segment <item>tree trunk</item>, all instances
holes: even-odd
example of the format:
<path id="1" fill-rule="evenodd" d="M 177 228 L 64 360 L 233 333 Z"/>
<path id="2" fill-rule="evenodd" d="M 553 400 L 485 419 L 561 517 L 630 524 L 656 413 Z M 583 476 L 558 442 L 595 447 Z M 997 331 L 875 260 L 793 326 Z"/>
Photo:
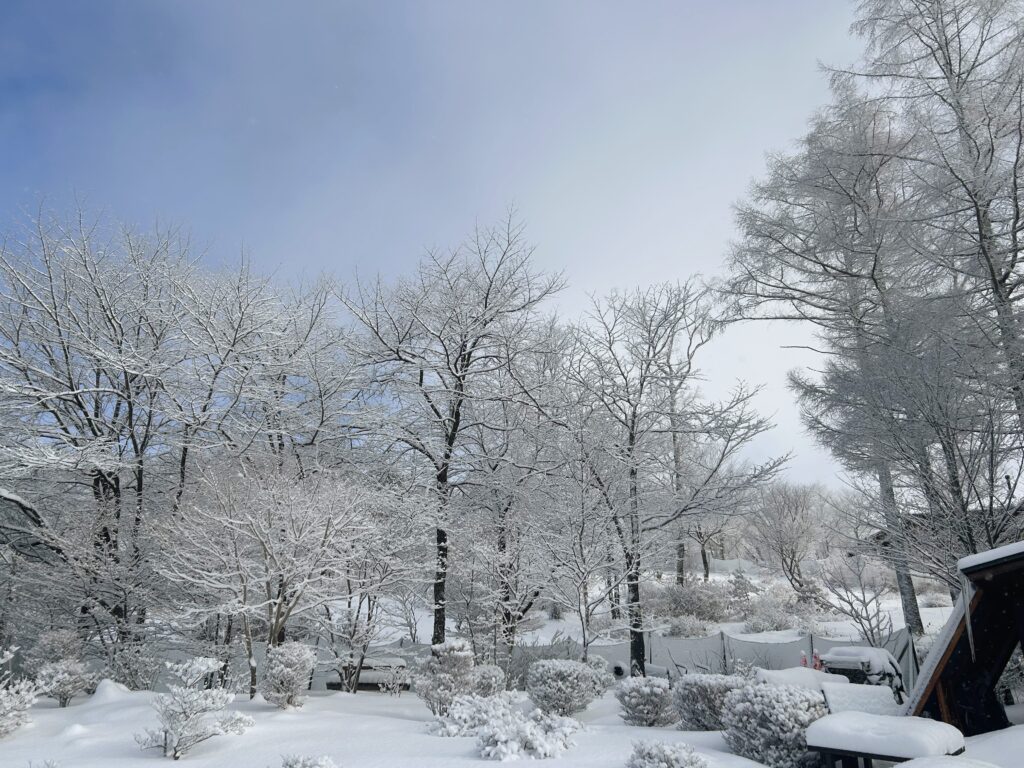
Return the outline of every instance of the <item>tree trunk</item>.
<path id="1" fill-rule="evenodd" d="M 448 532 L 438 526 L 436 530 L 436 569 L 433 587 L 433 605 L 434 618 L 431 642 L 434 645 L 444 643 L 446 635 L 446 585 L 448 565 Z"/>
<path id="2" fill-rule="evenodd" d="M 631 676 L 646 676 L 645 661 L 645 640 L 642 628 L 642 615 L 639 580 L 640 576 L 639 558 L 637 557 L 629 567 L 626 579 L 628 606 L 627 610 L 629 621 L 630 647 L 630 662 Z"/>
<path id="3" fill-rule="evenodd" d="M 700 549 L 703 571 L 703 578 L 704 582 L 709 582 L 710 578 L 710 560 L 707 548 L 707 544 L 703 539 L 700 543 Z"/>
<path id="4" fill-rule="evenodd" d="M 685 583 L 685 560 L 686 550 L 684 541 L 679 541 L 676 546 L 676 557 L 675 580 L 677 585 L 681 585 Z"/>
<path id="5" fill-rule="evenodd" d="M 891 559 L 901 600 L 905 623 L 913 635 L 920 636 L 925 632 L 918 605 L 915 588 L 911 576 L 903 538 L 904 534 L 902 521 L 897 508 L 891 473 L 888 463 L 884 460 L 878 460 L 878 478 L 886 525 L 890 534 Z"/>

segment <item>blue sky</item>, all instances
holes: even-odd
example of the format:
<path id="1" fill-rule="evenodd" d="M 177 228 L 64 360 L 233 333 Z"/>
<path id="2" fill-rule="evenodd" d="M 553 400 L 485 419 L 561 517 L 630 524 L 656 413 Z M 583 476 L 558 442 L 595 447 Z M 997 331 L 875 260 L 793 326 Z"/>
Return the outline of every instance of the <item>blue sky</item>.
<path id="1" fill-rule="evenodd" d="M 673 2 L 341 2 L 198 2 L 8 2 L 0 8 L 0 222 L 5 227 L 41 203 L 64 210 L 77 194 L 92 209 L 143 225 L 159 220 L 185 225 L 214 262 L 233 259 L 244 250 L 259 267 L 289 275 L 394 273 L 410 267 L 427 247 L 454 244 L 478 221 L 491 221 L 515 204 L 544 267 L 565 270 L 571 286 L 559 302 L 563 315 L 578 314 L 588 293 L 717 271 L 732 233 L 731 205 L 744 194 L 768 151 L 785 150 L 802 134 L 811 111 L 827 99 L 827 80 L 816 63 L 848 64 L 860 47 L 847 33 L 853 7 L 844 0 L 681 0 Z M 780 342 L 798 343 L 806 337 L 796 328 L 745 327 L 731 330 L 705 361 L 711 394 L 738 377 L 768 386 L 760 405 L 778 416 L 779 429 L 758 448 L 765 453 L 795 445 L 799 453 L 793 469 L 803 480 L 826 479 L 833 468 L 802 434 L 783 382 L 786 368 L 814 361 L 807 353 L 779 351 Z"/>

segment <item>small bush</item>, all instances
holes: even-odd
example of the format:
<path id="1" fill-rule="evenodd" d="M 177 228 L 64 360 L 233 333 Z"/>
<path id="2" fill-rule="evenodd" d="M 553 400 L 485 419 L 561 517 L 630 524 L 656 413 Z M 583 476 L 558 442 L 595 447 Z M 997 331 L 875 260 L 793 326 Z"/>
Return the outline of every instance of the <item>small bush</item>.
<path id="1" fill-rule="evenodd" d="M 493 696 L 505 690 L 505 673 L 501 668 L 494 665 L 480 665 L 474 667 L 471 673 L 470 680 L 472 692 L 478 696 L 484 697 Z"/>
<path id="2" fill-rule="evenodd" d="M 6 736 L 29 721 L 28 712 L 37 697 L 37 688 L 32 682 L 25 680 L 15 680 L 8 666 L 18 648 L 6 648 L 0 647 L 0 737 Z"/>
<path id="3" fill-rule="evenodd" d="M 747 685 L 749 681 L 738 675 L 702 674 L 686 674 L 678 678 L 673 689 L 673 702 L 677 713 L 686 728 L 706 731 L 724 729 L 723 716 L 726 695 L 731 691 Z"/>
<path id="4" fill-rule="evenodd" d="M 378 690 L 382 693 L 392 696 L 399 697 L 404 689 L 409 685 L 409 674 L 407 668 L 400 666 L 390 666 L 382 669 L 382 677 L 378 685 Z"/>
<path id="5" fill-rule="evenodd" d="M 919 603 L 921 607 L 933 608 L 950 606 L 952 602 L 948 593 L 936 592 L 919 596 Z"/>
<path id="6" fill-rule="evenodd" d="M 197 744 L 216 736 L 229 733 L 239 734 L 254 724 L 251 718 L 240 713 L 227 713 L 222 710 L 234 699 L 233 695 L 222 688 L 205 688 L 204 681 L 211 675 L 221 669 L 221 662 L 215 658 L 198 657 L 179 664 L 167 663 L 167 667 L 180 684 L 169 684 L 167 693 L 157 695 L 153 701 L 160 727 L 136 735 L 137 742 L 144 748 L 161 748 L 165 756 L 177 760 Z"/>
<path id="7" fill-rule="evenodd" d="M 36 683 L 41 693 L 57 699 L 59 707 L 67 707 L 75 695 L 85 692 L 94 686 L 96 682 L 96 676 L 88 671 L 87 667 L 83 662 L 71 659 L 64 659 L 42 665 L 36 673 Z"/>
<path id="8" fill-rule="evenodd" d="M 705 637 L 710 633 L 710 629 L 707 623 L 695 616 L 689 615 L 684 615 L 668 619 L 666 630 L 662 631 L 665 636 L 674 637 L 683 637 L 688 638 Z"/>
<path id="9" fill-rule="evenodd" d="M 287 755 L 282 758 L 281 768 L 338 768 L 336 764 L 330 757 L 325 755 L 317 757 L 294 755 Z"/>
<path id="10" fill-rule="evenodd" d="M 652 614 L 668 617 L 693 616 L 705 622 L 720 622 L 729 619 L 731 608 L 728 587 L 716 582 L 688 581 L 682 585 L 674 584 L 662 588 L 652 600 Z"/>
<path id="11" fill-rule="evenodd" d="M 607 660 L 600 656 L 590 656 L 585 663 L 590 669 L 593 679 L 593 683 L 594 699 L 600 699 L 611 687 L 615 681 L 614 675 L 610 672 Z"/>
<path id="12" fill-rule="evenodd" d="M 557 757 L 573 745 L 571 737 L 579 727 L 579 723 L 571 718 L 548 714 L 536 710 L 526 717 L 517 710 L 489 723 L 478 731 L 477 744 L 481 757 L 501 761 L 518 759 L 522 757 L 538 759 Z"/>
<path id="13" fill-rule="evenodd" d="M 431 729 L 434 734 L 445 737 L 476 736 L 481 728 L 492 723 L 508 719 L 516 708 L 516 695 L 505 692 L 499 695 L 487 697 L 469 694 L 456 696 L 449 707 L 446 715 L 437 717 Z"/>
<path id="14" fill-rule="evenodd" d="M 645 742 L 634 742 L 633 751 L 628 760 L 625 768 L 710 768 L 707 760 L 701 755 L 696 753 L 690 745 L 683 743 Z"/>
<path id="15" fill-rule="evenodd" d="M 456 696 L 470 693 L 473 688 L 474 659 L 471 647 L 466 641 L 457 639 L 432 646 L 432 655 L 422 666 L 419 674 L 414 677 L 414 687 L 417 694 L 425 703 L 431 714 L 444 716 Z"/>
<path id="16" fill-rule="evenodd" d="M 747 685 L 726 694 L 723 720 L 725 727 L 724 739 L 734 753 L 765 764 L 771 768 L 804 768 L 814 761 L 808 755 L 806 743 L 806 729 L 814 721 L 828 713 L 823 695 L 819 692 L 793 686 Z"/>
<path id="17" fill-rule="evenodd" d="M 585 709 L 595 697 L 596 690 L 594 673 L 590 666 L 582 662 L 563 660 L 548 660 L 537 662 L 530 667 L 527 678 L 527 691 L 534 704 L 545 713 L 567 716 Z"/>
<path id="18" fill-rule="evenodd" d="M 287 642 L 269 649 L 267 656 L 267 662 L 262 693 L 267 701 L 281 708 L 298 707 L 302 706 L 316 659 L 313 649 L 303 643 L 295 642 Z"/>
<path id="19" fill-rule="evenodd" d="M 621 706 L 621 715 L 626 724 L 648 727 L 663 727 L 677 722 L 678 717 L 674 709 L 668 681 L 664 678 L 646 677 L 632 677 L 621 681 L 617 687 L 615 694 Z"/>
<path id="20" fill-rule="evenodd" d="M 555 659 L 573 660 L 579 658 L 582 652 L 580 644 L 571 638 L 563 636 L 559 631 L 554 636 L 549 643 L 541 643 L 534 641 L 529 644 L 520 643 L 515 646 L 506 667 L 506 687 L 512 689 L 525 690 L 529 668 L 537 661 Z"/>
<path id="21" fill-rule="evenodd" d="M 792 628 L 798 624 L 796 598 L 792 591 L 780 585 L 773 585 L 750 600 L 745 617 L 745 631 L 753 633 L 782 630 Z"/>

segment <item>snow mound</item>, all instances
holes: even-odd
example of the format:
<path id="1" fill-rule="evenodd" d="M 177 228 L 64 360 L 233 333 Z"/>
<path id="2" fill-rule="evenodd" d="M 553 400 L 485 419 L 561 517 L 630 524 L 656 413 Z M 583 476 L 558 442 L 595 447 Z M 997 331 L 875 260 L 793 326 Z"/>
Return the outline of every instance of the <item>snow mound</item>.
<path id="1" fill-rule="evenodd" d="M 103 679 L 98 684 L 94 693 L 89 699 L 87 703 L 93 705 L 99 705 L 119 702 L 131 697 L 132 693 L 130 689 L 124 685 L 109 679 Z"/>
<path id="2" fill-rule="evenodd" d="M 901 764 L 901 768 L 999 768 L 992 763 L 956 756 L 941 756 L 939 757 L 928 757 L 918 758 Z"/>
<path id="3" fill-rule="evenodd" d="M 849 679 L 841 675 L 832 674 L 806 667 L 794 667 L 780 670 L 757 669 L 756 676 L 758 681 L 773 685 L 788 685 L 812 690 L 821 691 L 822 683 L 839 684 L 849 684 Z"/>
<path id="4" fill-rule="evenodd" d="M 62 730 L 59 734 L 59 738 L 70 740 L 76 739 L 87 734 L 89 730 L 87 727 L 79 723 L 73 723 Z"/>
<path id="5" fill-rule="evenodd" d="M 923 718 L 877 715 L 860 712 L 848 711 L 826 716 L 812 723 L 807 730 L 807 744 L 811 747 L 849 751 L 903 758 L 912 758 L 950 755 L 965 748 L 963 733 L 949 724 Z"/>

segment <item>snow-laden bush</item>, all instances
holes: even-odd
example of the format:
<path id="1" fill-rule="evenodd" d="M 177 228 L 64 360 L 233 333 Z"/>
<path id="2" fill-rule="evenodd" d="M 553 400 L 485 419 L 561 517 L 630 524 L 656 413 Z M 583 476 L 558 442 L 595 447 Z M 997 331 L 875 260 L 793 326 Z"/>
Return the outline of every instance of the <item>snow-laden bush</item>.
<path id="1" fill-rule="evenodd" d="M 685 674 L 676 679 L 673 691 L 673 703 L 684 728 L 695 730 L 720 730 L 724 728 L 723 713 L 726 695 L 731 691 L 747 685 L 749 681 L 738 675 L 704 674 Z"/>
<path id="2" fill-rule="evenodd" d="M 634 743 L 632 752 L 624 768 L 710 768 L 707 760 L 701 755 L 695 752 L 691 746 L 684 743 L 673 743 L 642 741 Z"/>
<path id="3" fill-rule="evenodd" d="M 266 668 L 261 692 L 267 701 L 281 708 L 301 707 L 304 700 L 304 694 L 308 689 L 316 657 L 312 648 L 300 642 L 285 642 L 268 650 Z"/>
<path id="4" fill-rule="evenodd" d="M 114 649 L 108 660 L 103 676 L 125 686 L 131 690 L 154 690 L 164 668 L 164 663 L 142 643 L 121 645 Z"/>
<path id="5" fill-rule="evenodd" d="M 600 656 L 590 656 L 585 663 L 591 670 L 593 681 L 593 699 L 599 699 L 615 684 L 615 678 L 609 669 L 608 663 L 606 659 Z"/>
<path id="6" fill-rule="evenodd" d="M 471 684 L 472 692 L 478 696 L 485 697 L 493 696 L 505 690 L 505 673 L 501 668 L 495 665 L 479 665 L 474 667 L 471 673 Z"/>
<path id="7" fill-rule="evenodd" d="M 44 664 L 38 670 L 36 674 L 36 684 L 40 692 L 57 700 L 60 707 L 67 707 L 75 695 L 82 693 L 92 688 L 97 680 L 96 675 L 90 672 L 84 662 L 68 658 Z"/>
<path id="8" fill-rule="evenodd" d="M 805 768 L 814 762 L 806 747 L 806 729 L 811 723 L 827 714 L 825 700 L 820 692 L 793 686 L 755 684 L 736 689 L 726 695 L 723 716 L 725 741 L 736 754 L 761 762 L 772 768 Z"/>
<path id="9" fill-rule="evenodd" d="M 417 694 L 425 703 L 431 714 L 444 716 L 456 696 L 472 692 L 473 682 L 474 659 L 471 647 L 468 642 L 456 639 L 432 646 L 431 657 L 423 664 L 419 673 L 414 678 L 414 687 Z"/>
<path id="10" fill-rule="evenodd" d="M 657 592 L 649 598 L 651 613 L 662 617 L 684 616 L 694 616 L 706 622 L 720 622 L 728 619 L 733 607 L 730 603 L 728 588 L 720 583 L 691 580 L 683 584 L 674 584 L 659 588 Z"/>
<path id="11" fill-rule="evenodd" d="M 143 748 L 161 748 L 165 756 L 178 759 L 194 746 L 215 736 L 231 733 L 239 734 L 254 724 L 251 718 L 240 713 L 222 711 L 235 697 L 222 688 L 204 688 L 204 679 L 221 669 L 221 660 L 205 657 L 197 657 L 185 662 L 165 664 L 178 684 L 169 684 L 167 693 L 158 694 L 153 701 L 160 727 L 135 736 L 137 741 Z"/>
<path id="12" fill-rule="evenodd" d="M 410 680 L 408 671 L 406 667 L 395 665 L 381 668 L 382 675 L 378 685 L 379 691 L 387 695 L 399 697 L 404 689 L 409 685 Z"/>
<path id="13" fill-rule="evenodd" d="M 535 709 L 528 717 L 514 709 L 507 715 L 492 721 L 478 731 L 477 746 L 482 758 L 502 761 L 529 758 L 539 759 L 556 757 L 573 745 L 571 737 L 579 728 L 579 723 L 572 718 L 543 713 Z"/>
<path id="14" fill-rule="evenodd" d="M 293 755 L 285 755 L 282 759 L 281 768 L 338 768 L 335 762 L 328 756 L 324 755 L 316 757 Z"/>
<path id="15" fill-rule="evenodd" d="M 948 593 L 935 592 L 919 596 L 919 606 L 928 608 L 949 607 L 952 601 Z"/>
<path id="16" fill-rule="evenodd" d="M 626 724 L 648 727 L 658 727 L 667 726 L 677 722 L 678 717 L 674 707 L 668 681 L 664 678 L 648 677 L 631 677 L 621 681 L 616 688 L 615 695 L 621 707 L 621 715 Z"/>
<path id="17" fill-rule="evenodd" d="M 527 677 L 527 691 L 534 704 L 545 713 L 567 716 L 585 709 L 595 697 L 596 689 L 594 671 L 589 665 L 581 662 L 564 660 L 548 660 L 536 662 L 530 667 Z"/>
<path id="18" fill-rule="evenodd" d="M 683 615 L 668 619 L 666 628 L 662 631 L 665 636 L 690 638 L 699 637 L 706 637 L 710 631 L 708 624 L 698 617 L 691 615 Z"/>
<path id="19" fill-rule="evenodd" d="M 774 585 L 752 597 L 747 606 L 744 617 L 745 621 L 745 631 L 752 633 L 783 630 L 794 627 L 797 623 L 797 610 L 795 594 L 789 589 L 780 585 Z"/>
<path id="20" fill-rule="evenodd" d="M 24 669 L 33 676 L 46 664 L 66 660 L 78 661 L 82 658 L 83 646 L 81 639 L 77 633 L 71 630 L 63 629 L 41 632 L 35 645 L 25 656 Z"/>
<path id="21" fill-rule="evenodd" d="M 15 680 L 9 666 L 17 649 L 13 647 L 7 648 L 0 647 L 0 738 L 14 731 L 28 721 L 28 711 L 36 699 L 37 691 L 35 684 L 27 680 Z"/>
<path id="22" fill-rule="evenodd" d="M 436 717 L 431 729 L 434 734 L 445 737 L 476 736 L 480 729 L 490 723 L 507 719 L 517 707 L 517 694 L 510 692 L 503 692 L 497 695 L 487 697 L 470 694 L 456 696 L 449 706 L 446 715 Z"/>

